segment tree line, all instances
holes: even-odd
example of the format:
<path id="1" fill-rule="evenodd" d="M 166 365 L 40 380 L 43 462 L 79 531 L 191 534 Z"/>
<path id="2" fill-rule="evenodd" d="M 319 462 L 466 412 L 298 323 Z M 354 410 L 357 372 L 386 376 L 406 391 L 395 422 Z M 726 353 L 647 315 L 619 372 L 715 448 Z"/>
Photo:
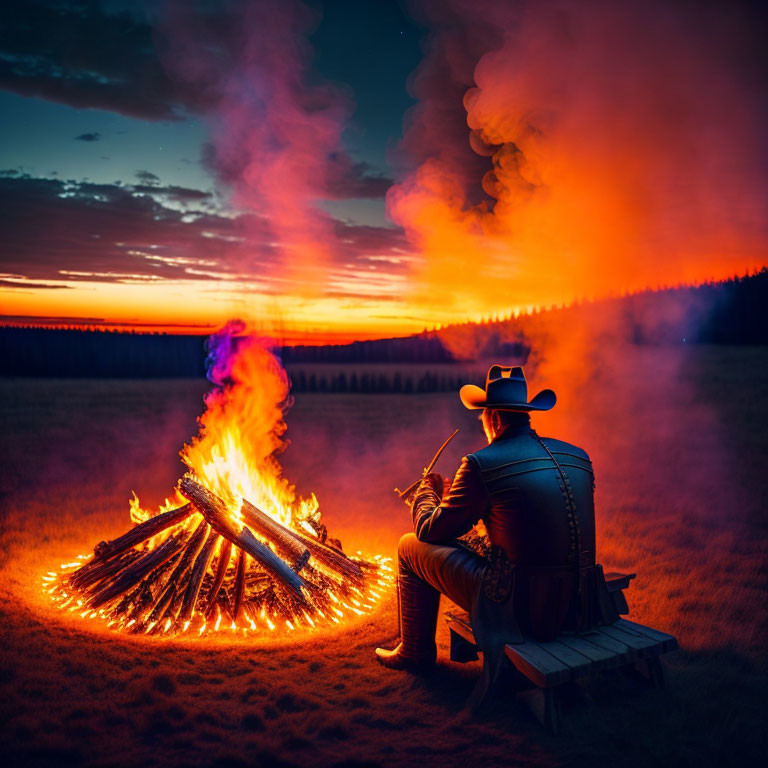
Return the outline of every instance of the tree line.
<path id="1" fill-rule="evenodd" d="M 419 370 L 413 371 L 390 369 L 385 369 L 379 372 L 334 372 L 326 371 L 318 372 L 302 369 L 295 370 L 289 367 L 288 371 L 293 393 L 387 394 L 421 394 L 441 392 L 455 392 L 468 381 L 466 372 L 456 375 Z M 476 383 L 484 383 L 484 373 Z"/>
<path id="2" fill-rule="evenodd" d="M 768 344 L 768 267 L 754 274 L 690 287 L 652 291 L 593 302 L 577 302 L 567 307 L 536 311 L 518 316 L 490 317 L 481 322 L 460 323 L 406 337 L 358 342 L 342 345 L 282 347 L 277 350 L 285 365 L 296 368 L 296 392 L 428 392 L 454 389 L 456 376 L 423 372 L 424 366 L 493 357 L 524 361 L 539 338 L 565 327 L 601 328 L 607 317 L 625 340 L 637 344 L 710 344 L 757 345 Z M 144 378 L 202 377 L 205 373 L 205 337 L 87 329 L 0 326 L 0 375 L 29 377 Z M 316 364 L 357 365 L 377 363 L 422 365 L 422 371 L 412 373 L 311 372 L 303 367 Z"/>
<path id="3" fill-rule="evenodd" d="M 205 337 L 161 334 L 141 334 L 117 331 L 81 329 L 62 329 L 31 327 L 0 327 L 0 373 L 5 376 L 69 378 L 168 378 L 181 377 L 192 378 L 205 376 Z"/>

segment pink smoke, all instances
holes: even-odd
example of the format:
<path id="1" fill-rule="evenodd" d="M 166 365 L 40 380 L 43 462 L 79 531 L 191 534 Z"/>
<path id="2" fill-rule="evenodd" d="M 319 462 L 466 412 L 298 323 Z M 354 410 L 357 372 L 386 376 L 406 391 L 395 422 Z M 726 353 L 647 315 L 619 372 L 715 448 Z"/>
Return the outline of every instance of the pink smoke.
<path id="1" fill-rule="evenodd" d="M 226 8 L 226 13 L 206 15 L 184 3 L 173 4 L 161 27 L 165 61 L 176 77 L 197 89 L 211 126 L 212 140 L 207 159 L 214 172 L 231 187 L 233 205 L 250 213 L 249 231 L 244 234 L 258 244 L 247 266 L 252 269 L 262 262 L 271 272 L 280 263 L 284 277 L 291 279 L 298 290 L 311 293 L 323 284 L 331 255 L 327 246 L 334 241 L 333 220 L 316 206 L 337 179 L 339 167 L 346 159 L 340 136 L 351 110 L 350 97 L 337 86 L 308 75 L 313 52 L 307 38 L 318 20 L 317 13 L 296 0 L 255 0 Z"/>

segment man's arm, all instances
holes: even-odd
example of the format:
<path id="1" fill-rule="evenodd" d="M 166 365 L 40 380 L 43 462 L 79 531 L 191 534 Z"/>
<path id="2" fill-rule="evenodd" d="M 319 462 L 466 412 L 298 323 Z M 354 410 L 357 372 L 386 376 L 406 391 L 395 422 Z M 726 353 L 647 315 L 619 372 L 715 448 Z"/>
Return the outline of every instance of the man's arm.
<path id="1" fill-rule="evenodd" d="M 415 533 L 419 540 L 430 543 L 437 543 L 453 539 L 466 533 L 480 518 L 486 510 L 488 499 L 478 463 L 471 455 L 463 458 L 447 496 L 441 501 L 431 484 L 424 483 L 415 496 L 412 513 Z"/>

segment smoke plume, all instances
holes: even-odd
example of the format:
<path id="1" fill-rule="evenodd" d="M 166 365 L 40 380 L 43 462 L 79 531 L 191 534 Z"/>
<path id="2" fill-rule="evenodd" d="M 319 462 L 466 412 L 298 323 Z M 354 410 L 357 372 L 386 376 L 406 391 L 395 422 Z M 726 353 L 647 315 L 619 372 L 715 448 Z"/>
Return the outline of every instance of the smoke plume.
<path id="1" fill-rule="evenodd" d="M 252 274 L 258 272 L 260 258 L 271 268 L 276 260 L 296 291 L 310 294 L 323 284 L 332 255 L 328 244 L 334 241 L 333 220 L 316 206 L 318 200 L 334 196 L 340 177 L 349 172 L 351 161 L 342 148 L 341 134 L 352 107 L 347 92 L 309 72 L 313 53 L 307 38 L 319 19 L 317 13 L 296 0 L 278 3 L 256 0 L 246 3 L 225 3 L 223 13 L 185 3 L 172 3 L 158 31 L 158 41 L 174 77 L 203 92 L 212 138 L 205 157 L 210 168 L 232 191 L 232 204 L 249 213 L 251 232 L 243 233 L 258 244 L 247 266 Z M 273 253 L 259 253 L 267 242 Z"/>
<path id="2" fill-rule="evenodd" d="M 426 56 L 410 85 L 419 102 L 409 118 L 400 156 L 414 168 L 388 195 L 388 210 L 423 256 L 414 276 L 415 299 L 423 305 L 434 304 L 437 295 L 449 316 L 502 311 L 726 277 L 766 264 L 765 122 L 750 53 L 757 49 L 745 18 L 734 5 L 587 1 L 576 3 L 548 0 L 533 3 L 452 1 L 419 5 L 432 31 Z"/>

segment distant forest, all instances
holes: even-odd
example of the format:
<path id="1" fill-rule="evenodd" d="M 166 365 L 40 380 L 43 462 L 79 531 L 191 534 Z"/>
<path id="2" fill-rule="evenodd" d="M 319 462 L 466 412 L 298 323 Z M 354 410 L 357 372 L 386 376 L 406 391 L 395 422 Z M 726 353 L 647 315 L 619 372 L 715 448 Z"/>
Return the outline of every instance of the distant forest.
<path id="1" fill-rule="evenodd" d="M 451 365 L 494 356 L 524 361 L 537 337 L 565 325 L 599 329 L 609 318 L 612 330 L 633 344 L 700 344 L 762 345 L 768 343 L 768 268 L 753 275 L 699 286 L 645 292 L 612 299 L 582 303 L 525 314 L 452 325 L 408 337 L 358 342 L 344 345 L 282 347 L 277 351 L 290 372 L 295 392 L 434 392 L 454 389 L 459 377 L 447 373 Z M 81 378 L 164 378 L 205 376 L 205 337 L 94 330 L 0 326 L 0 376 Z M 384 363 L 398 365 L 397 371 L 330 371 L 327 366 L 342 365 L 358 367 Z M 425 370 L 436 365 L 440 372 Z"/>

